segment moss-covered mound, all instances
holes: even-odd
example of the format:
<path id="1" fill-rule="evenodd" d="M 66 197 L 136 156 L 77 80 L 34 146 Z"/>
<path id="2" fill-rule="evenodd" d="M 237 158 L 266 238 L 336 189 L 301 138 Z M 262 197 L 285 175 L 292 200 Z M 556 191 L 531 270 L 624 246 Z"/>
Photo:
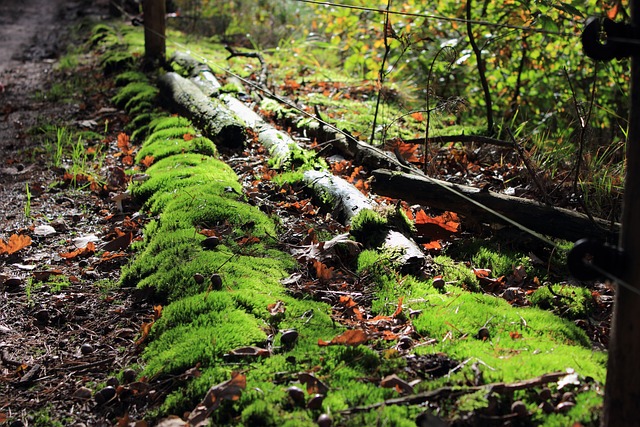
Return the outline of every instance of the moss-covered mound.
<path id="1" fill-rule="evenodd" d="M 147 136 L 136 160 L 149 165 L 146 180 L 134 183 L 130 191 L 154 219 L 147 226 L 135 260 L 123 270 L 122 285 L 149 288 L 164 307 L 146 339 L 143 354 L 145 378 L 181 380 L 164 399 L 156 415 L 179 414 L 193 410 L 211 387 L 229 379 L 235 371 L 245 375 L 247 384 L 239 399 L 224 401 L 211 415 L 214 425 L 313 426 L 320 414 L 330 414 L 338 425 L 360 426 L 367 425 L 414 426 L 419 415 L 430 409 L 428 398 L 416 404 L 396 405 L 394 400 L 412 388 L 416 393 L 443 388 L 450 391 L 448 400 L 438 402 L 439 416 L 465 422 L 472 412 L 491 414 L 497 405 L 509 408 L 516 399 L 523 401 L 531 421 L 553 425 L 590 424 L 601 402 L 597 384 L 604 379 L 605 355 L 591 350 L 587 336 L 571 322 L 539 308 L 514 308 L 504 300 L 480 293 L 476 277 L 469 268 L 446 257 L 435 259 L 443 274 L 444 285 L 434 287 L 432 281 L 398 274 L 394 269 L 393 254 L 369 250 L 360 254 L 356 272 L 372 296 L 371 313 L 380 319 L 351 317 L 350 329 L 365 331 L 359 337 L 340 335 L 347 329 L 333 321 L 330 305 L 307 299 L 292 298 L 281 281 L 293 272 L 297 263 L 277 247 L 278 221 L 245 202 L 238 179 L 230 167 L 216 157 L 216 147 L 197 132 L 186 118 L 155 115 L 138 132 Z M 569 369 L 575 370 L 577 380 L 566 384 L 544 384 L 504 396 L 489 387 L 472 394 L 476 387 L 495 382 L 514 382 Z M 544 386 L 560 394 L 577 383 L 583 387 L 575 399 L 580 404 L 565 412 L 546 413 L 537 392 Z M 129 74 L 116 101 L 142 115 L 134 106 L 144 106 L 152 92 L 144 85 L 130 86 L 144 80 L 140 75 Z M 502 265 L 510 262 L 485 252 L 476 259 Z M 394 387 L 383 387 L 382 379 L 394 373 L 402 380 Z M 384 321 L 402 333 L 384 335 Z M 374 217 L 362 219 L 366 226 L 380 221 Z M 585 376 L 596 380 L 593 387 L 585 386 Z M 97 41 L 112 39 L 104 34 Z M 196 366 L 200 375 L 192 375 Z"/>

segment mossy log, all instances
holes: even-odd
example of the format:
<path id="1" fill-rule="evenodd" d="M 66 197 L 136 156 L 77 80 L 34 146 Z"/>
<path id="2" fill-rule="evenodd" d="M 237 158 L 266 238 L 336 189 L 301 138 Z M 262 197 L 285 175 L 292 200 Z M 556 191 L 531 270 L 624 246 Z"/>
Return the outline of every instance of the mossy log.
<path id="1" fill-rule="evenodd" d="M 201 62 L 184 52 L 176 51 L 171 55 L 170 62 L 174 63 L 181 67 L 189 76 L 192 81 L 208 96 L 217 96 L 221 85 L 208 65 Z"/>
<path id="2" fill-rule="evenodd" d="M 320 199 L 325 201 L 333 207 L 333 215 L 341 222 L 349 224 L 354 216 L 363 209 L 374 209 L 376 205 L 350 183 L 339 177 L 333 175 L 328 171 L 321 171 L 309 170 L 304 173 L 304 181 Z M 426 264 L 426 257 L 424 253 L 414 240 L 397 231 L 387 230 L 384 240 L 379 246 L 383 247 L 398 248 L 402 251 L 402 255 L 399 259 L 403 271 L 410 272 L 417 272 Z"/>
<path id="3" fill-rule="evenodd" d="M 297 143 L 286 133 L 278 130 L 266 122 L 256 113 L 242 102 L 230 95 L 221 95 L 220 99 L 224 101 L 228 108 L 244 121 L 248 127 L 252 129 L 258 136 L 258 140 L 268 151 L 270 155 L 275 161 L 276 167 L 280 166 L 284 161 L 290 157 L 291 151 L 291 147 L 297 146 Z"/>
<path id="4" fill-rule="evenodd" d="M 372 172 L 374 177 L 373 188 L 378 194 L 401 199 L 411 203 L 422 204 L 439 209 L 454 211 L 480 222 L 505 223 L 503 219 L 481 207 L 480 205 L 493 210 L 519 224 L 538 233 L 574 241 L 588 237 L 595 238 L 609 242 L 616 242 L 620 224 L 611 224 L 601 219 L 590 220 L 586 215 L 567 209 L 544 205 L 535 201 L 482 190 L 473 187 L 453 184 L 416 174 L 407 174 L 384 169 L 379 169 Z"/>
<path id="5" fill-rule="evenodd" d="M 244 146 L 246 139 L 246 130 L 242 121 L 218 99 L 207 97 L 196 84 L 173 72 L 169 72 L 159 78 L 158 83 L 161 95 L 177 112 L 187 117 L 210 139 L 219 147 L 225 147 L 229 149 L 239 149 Z"/>

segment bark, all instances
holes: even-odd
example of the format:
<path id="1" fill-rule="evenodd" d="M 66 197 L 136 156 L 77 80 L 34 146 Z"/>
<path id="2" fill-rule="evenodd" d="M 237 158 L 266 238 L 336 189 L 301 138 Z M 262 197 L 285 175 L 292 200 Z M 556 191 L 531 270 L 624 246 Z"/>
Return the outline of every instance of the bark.
<path id="1" fill-rule="evenodd" d="M 221 85 L 208 65 L 198 61 L 186 53 L 175 51 L 171 57 L 170 61 L 180 66 L 188 73 L 191 80 L 208 96 L 217 96 Z"/>
<path id="2" fill-rule="evenodd" d="M 177 112 L 187 117 L 210 139 L 218 146 L 236 150 L 242 148 L 246 139 L 246 133 L 244 124 L 225 104 L 217 99 L 207 97 L 196 84 L 172 71 L 160 77 L 158 82 L 161 95 Z"/>
<path id="3" fill-rule="evenodd" d="M 615 224 L 612 229 L 610 224 L 603 220 L 591 221 L 586 215 L 566 209 L 547 206 L 534 201 L 482 190 L 470 186 L 457 185 L 415 174 L 409 174 L 380 169 L 372 172 L 374 177 L 373 190 L 379 194 L 404 200 L 410 203 L 422 204 L 439 209 L 453 211 L 481 222 L 507 223 L 494 214 L 486 210 L 479 205 L 489 208 L 538 233 L 574 241 L 588 237 L 610 242 L 615 241 L 619 226 Z"/>
<path id="4" fill-rule="evenodd" d="M 374 209 L 376 205 L 351 184 L 339 177 L 333 175 L 327 171 L 317 171 L 311 170 L 305 172 L 303 180 L 321 200 L 329 201 L 333 209 L 332 214 L 341 222 L 349 224 L 355 215 L 363 209 Z M 426 256 L 420 247 L 410 238 L 395 230 L 387 230 L 383 241 L 380 242 L 380 248 L 401 248 L 402 254 L 399 259 L 404 273 L 417 273 L 426 264 Z"/>

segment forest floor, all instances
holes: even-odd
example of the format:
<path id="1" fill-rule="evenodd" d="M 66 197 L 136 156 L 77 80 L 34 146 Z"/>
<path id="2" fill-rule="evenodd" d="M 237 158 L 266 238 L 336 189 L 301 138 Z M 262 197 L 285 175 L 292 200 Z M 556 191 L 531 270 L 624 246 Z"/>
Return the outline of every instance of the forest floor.
<path id="1" fill-rule="evenodd" d="M 0 228 L 7 250 L 0 260 L 0 425 L 20 426 L 41 425 L 108 426 L 118 417 L 126 426 L 125 409 L 132 416 L 142 416 L 151 400 L 119 406 L 105 405 L 119 381 L 108 374 L 137 364 L 139 348 L 136 344 L 142 325 L 153 317 L 155 309 L 140 290 L 110 286 L 118 279 L 121 266 L 129 260 L 125 256 L 108 259 L 80 250 L 89 242 L 101 247 L 123 235 L 139 237 L 144 221 L 133 212 L 122 212 L 111 197 L 127 189 L 122 161 L 117 155 L 107 155 L 103 164 L 93 165 L 108 182 L 108 191 L 82 191 L 65 174 L 64 164 L 56 164 L 57 129 L 68 126 L 105 135 L 105 148 L 110 154 L 119 153 L 117 136 L 129 119 L 110 104 L 111 83 L 103 80 L 94 60 L 78 70 L 79 78 L 95 81 L 81 99 L 65 100 L 64 83 L 72 77 L 56 66 L 69 45 L 78 43 L 76 32 L 107 15 L 109 1 L 25 0 L 7 0 L 0 4 L 0 168 Z M 597 289 L 600 306 L 595 318 L 582 323 L 596 349 L 606 347 L 612 290 L 601 283 Z M 303 231 L 315 220 L 312 215 L 297 212 L 284 219 L 289 230 Z M 335 234 L 345 231 L 338 223 L 320 219 L 314 225 L 317 230 Z M 112 250 L 126 249 L 130 241 L 126 241 Z M 98 126 L 108 120 L 108 129 Z M 310 204 L 305 210 L 311 213 L 314 209 Z"/>
<path id="2" fill-rule="evenodd" d="M 55 126 L 95 127 L 93 120 L 109 117 L 116 133 L 119 125 L 98 82 L 92 97 L 66 102 L 51 96 L 52 88 L 61 87 L 69 76 L 56 71 L 56 64 L 69 46 L 77 42 L 73 31 L 108 15 L 107 1 L 10 0 L 0 3 L 0 150 L 2 161 L 0 168 L 0 229 L 6 242 L 10 236 L 31 236 L 30 250 L 2 256 L 0 268 L 0 425 L 20 426 L 27 425 L 111 425 L 106 414 L 94 403 L 89 387 L 110 383 L 108 373 L 136 363 L 134 340 L 144 319 L 152 309 L 142 300 L 137 300 L 133 291 L 100 287 L 101 283 L 117 280 L 119 263 L 105 263 L 91 257 L 71 262 L 64 255 L 72 252 L 86 240 L 97 242 L 122 224 L 123 218 L 107 195 L 99 196 L 64 184 L 62 165 L 52 166 L 56 143 Z M 84 78 L 97 78 L 89 67 L 82 71 Z"/>

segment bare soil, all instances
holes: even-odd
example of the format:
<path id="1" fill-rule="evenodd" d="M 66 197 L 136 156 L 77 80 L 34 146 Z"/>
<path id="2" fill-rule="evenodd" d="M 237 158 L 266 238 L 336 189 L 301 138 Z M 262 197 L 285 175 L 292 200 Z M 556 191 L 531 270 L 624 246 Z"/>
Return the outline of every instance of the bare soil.
<path id="1" fill-rule="evenodd" d="M 109 114 L 108 100 L 98 80 L 95 91 L 84 98 L 60 100 L 49 97 L 52 86 L 66 78 L 56 68 L 56 63 L 67 47 L 82 41 L 79 34 L 87 23 L 100 20 L 108 13 L 108 1 L 38 0 L 3 0 L 0 5 L 0 238 L 7 243 L 11 235 L 28 236 L 33 240 L 29 246 L 12 254 L 0 255 L 0 426 L 111 425 L 108 420 L 119 415 L 120 408 L 97 403 L 92 392 L 118 383 L 111 375 L 136 362 L 134 341 L 144 317 L 153 310 L 134 296 L 134 291 L 117 289 L 110 286 L 119 276 L 119 267 L 127 258 L 117 258 L 108 262 L 91 255 L 70 259 L 63 256 L 83 245 L 77 238 L 95 239 L 98 245 L 118 228 L 122 230 L 131 219 L 117 210 L 109 195 L 75 189 L 63 181 L 64 168 L 51 167 L 51 151 L 46 148 L 51 143 L 40 130 L 52 126 L 76 126 L 86 120 L 104 121 L 104 115 Z M 89 60 L 83 70 L 84 78 L 98 79 Z M 122 124 L 117 117 L 111 117 L 111 133 L 116 133 Z"/>

